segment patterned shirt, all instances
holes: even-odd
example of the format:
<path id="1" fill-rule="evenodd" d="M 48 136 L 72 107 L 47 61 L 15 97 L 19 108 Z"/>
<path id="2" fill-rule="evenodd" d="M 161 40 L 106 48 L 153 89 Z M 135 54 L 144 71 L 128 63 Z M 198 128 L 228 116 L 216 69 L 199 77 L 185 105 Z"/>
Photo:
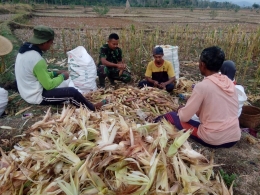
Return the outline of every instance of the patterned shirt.
<path id="1" fill-rule="evenodd" d="M 99 61 L 98 65 L 102 65 L 101 58 L 106 58 L 106 60 L 112 63 L 118 64 L 117 63 L 122 61 L 122 50 L 120 48 L 116 48 L 115 50 L 110 49 L 108 45 L 109 44 L 104 44 L 100 49 L 99 57 Z M 111 67 L 106 67 L 109 68 L 113 68 Z"/>

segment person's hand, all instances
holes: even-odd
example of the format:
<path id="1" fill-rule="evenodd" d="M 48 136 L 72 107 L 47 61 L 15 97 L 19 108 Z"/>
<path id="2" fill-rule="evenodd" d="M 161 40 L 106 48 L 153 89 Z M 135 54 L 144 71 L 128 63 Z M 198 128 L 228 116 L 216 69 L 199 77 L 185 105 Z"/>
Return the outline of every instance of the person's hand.
<path id="1" fill-rule="evenodd" d="M 161 88 L 165 89 L 167 84 L 165 83 L 161 83 L 160 86 Z"/>
<path id="2" fill-rule="evenodd" d="M 69 77 L 69 72 L 66 71 L 60 74 L 64 75 L 64 80 L 67 80 Z"/>
<path id="3" fill-rule="evenodd" d="M 56 72 L 58 75 L 69 71 L 66 70 L 60 70 Z"/>
<path id="4" fill-rule="evenodd" d="M 118 64 L 117 67 L 119 70 L 125 70 L 126 68 L 126 64 Z"/>
<path id="5" fill-rule="evenodd" d="M 184 105 L 180 105 L 177 110 L 178 113 L 179 109 L 184 108 L 182 107 L 186 107 Z"/>
<path id="6" fill-rule="evenodd" d="M 159 87 L 159 85 L 158 81 L 153 81 L 153 83 L 155 87 Z"/>

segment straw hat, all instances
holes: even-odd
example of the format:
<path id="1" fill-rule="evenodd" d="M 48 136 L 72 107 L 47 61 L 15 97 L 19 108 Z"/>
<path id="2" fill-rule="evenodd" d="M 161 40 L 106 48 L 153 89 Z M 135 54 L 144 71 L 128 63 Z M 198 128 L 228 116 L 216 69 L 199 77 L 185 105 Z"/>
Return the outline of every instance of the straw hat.
<path id="1" fill-rule="evenodd" d="M 13 48 L 13 46 L 11 42 L 6 38 L 0 35 L 0 56 L 3 56 L 11 52 Z"/>

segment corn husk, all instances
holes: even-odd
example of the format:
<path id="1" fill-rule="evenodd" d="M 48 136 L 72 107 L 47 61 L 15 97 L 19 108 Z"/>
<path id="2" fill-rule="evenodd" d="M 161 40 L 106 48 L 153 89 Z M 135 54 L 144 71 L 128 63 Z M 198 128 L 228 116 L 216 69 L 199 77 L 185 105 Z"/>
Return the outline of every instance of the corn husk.
<path id="1" fill-rule="evenodd" d="M 115 108 L 97 112 L 90 111 L 82 107 L 78 109 L 68 107 L 64 107 L 61 114 L 52 115 L 50 108 L 46 113 L 42 121 L 37 122 L 27 131 L 27 135 L 9 152 L 5 154 L 1 149 L 0 168 L 0 189 L 3 194 L 54 194 L 58 195 L 69 194 L 105 194 L 109 195 L 118 194 L 130 194 L 134 195 L 147 194 L 223 194 L 232 193 L 232 187 L 228 191 L 221 179 L 214 177 L 213 170 L 214 164 L 213 159 L 209 160 L 198 151 L 194 151 L 187 141 L 190 131 L 178 131 L 164 119 L 161 123 L 151 123 L 130 117 L 119 113 Z"/>
<path id="2" fill-rule="evenodd" d="M 110 111 L 119 114 L 125 118 L 128 119 L 137 121 L 138 118 L 140 123 L 144 121 L 144 119 L 147 121 L 152 121 L 156 117 L 161 114 L 163 114 L 172 111 L 176 111 L 179 105 L 178 102 L 178 98 L 171 96 L 168 92 L 155 88 L 149 87 L 145 87 L 141 89 L 130 86 L 129 86 L 115 90 L 111 89 L 100 89 L 96 91 L 86 94 L 85 97 L 90 101 L 94 103 L 100 102 L 102 99 L 106 99 L 110 100 L 110 103 L 102 107 L 102 110 Z"/>

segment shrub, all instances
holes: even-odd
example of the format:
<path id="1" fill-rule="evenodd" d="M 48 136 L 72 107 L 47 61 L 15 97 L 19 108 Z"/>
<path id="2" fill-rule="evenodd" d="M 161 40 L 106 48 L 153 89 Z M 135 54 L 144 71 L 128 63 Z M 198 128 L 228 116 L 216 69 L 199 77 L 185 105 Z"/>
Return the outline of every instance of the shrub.
<path id="1" fill-rule="evenodd" d="M 209 14 L 212 20 L 216 18 L 218 16 L 218 12 L 215 10 L 213 10 L 209 12 Z"/>
<path id="2" fill-rule="evenodd" d="M 99 15 L 100 16 L 106 15 L 109 11 L 109 8 L 104 4 L 101 5 L 93 6 L 93 11 Z"/>
<path id="3" fill-rule="evenodd" d="M 237 13 L 239 10 L 239 8 L 237 7 L 233 10 Z"/>
<path id="4" fill-rule="evenodd" d="M 70 4 L 70 9 L 75 9 L 75 5 L 74 4 Z"/>

